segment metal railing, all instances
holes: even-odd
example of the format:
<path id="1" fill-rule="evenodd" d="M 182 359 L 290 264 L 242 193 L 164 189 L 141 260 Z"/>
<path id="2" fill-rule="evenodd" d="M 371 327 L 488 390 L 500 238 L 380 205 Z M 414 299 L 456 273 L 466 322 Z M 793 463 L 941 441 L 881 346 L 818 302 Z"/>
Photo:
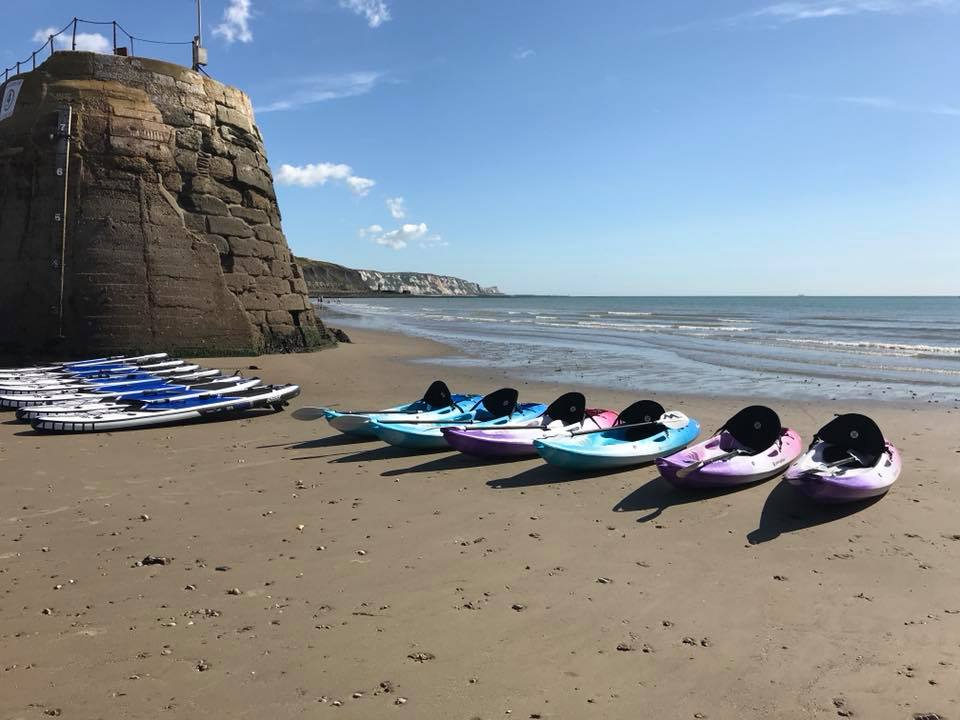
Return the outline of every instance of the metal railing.
<path id="1" fill-rule="evenodd" d="M 44 53 L 48 53 L 47 58 L 57 51 L 56 44 L 56 39 L 65 34 L 69 33 L 69 45 L 71 50 L 76 51 L 78 29 L 79 25 L 112 26 L 112 35 L 113 53 L 118 54 L 118 49 L 123 54 L 134 55 L 134 41 L 142 43 L 173 46 L 180 45 L 193 45 L 195 41 L 165 41 L 153 40 L 133 35 L 116 21 L 91 21 L 74 17 L 70 22 L 57 32 L 48 36 L 47 41 L 24 60 L 18 61 L 3 71 L 3 81 L 5 82 L 12 76 L 16 76 L 28 69 L 35 70 L 39 59 L 42 65 Z M 118 46 L 118 32 L 129 41 L 129 47 L 123 46 Z"/>

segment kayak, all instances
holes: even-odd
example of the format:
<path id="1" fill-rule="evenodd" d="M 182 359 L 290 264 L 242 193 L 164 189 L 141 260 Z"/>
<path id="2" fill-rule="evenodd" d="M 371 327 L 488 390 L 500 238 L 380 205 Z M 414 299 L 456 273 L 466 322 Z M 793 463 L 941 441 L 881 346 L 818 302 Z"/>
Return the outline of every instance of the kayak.
<path id="1" fill-rule="evenodd" d="M 801 438 L 795 430 L 782 427 L 780 419 L 776 412 L 764 406 L 750 406 L 735 414 L 709 439 L 669 456 L 657 459 L 656 464 L 663 478 L 680 487 L 730 487 L 757 482 L 771 478 L 786 469 L 803 451 Z"/>
<path id="2" fill-rule="evenodd" d="M 256 407 L 271 407 L 278 412 L 301 391 L 297 385 L 269 385 L 212 397 L 154 403 L 135 401 L 135 408 L 124 410 L 93 411 L 39 416 L 32 420 L 32 426 L 36 431 L 64 433 L 99 432 L 159 425 L 178 424 L 206 418 L 220 414 L 231 414 Z"/>
<path id="3" fill-rule="evenodd" d="M 901 456 L 896 447 L 885 439 L 880 429 L 872 419 L 860 414 L 845 414 L 837 417 L 818 431 L 808 449 L 788 470 L 785 477 L 788 483 L 812 499 L 824 503 L 845 503 L 872 498 L 885 494 L 899 477 L 902 467 Z"/>
<path id="4" fill-rule="evenodd" d="M 220 374 L 219 371 L 201 371 L 199 365 L 185 365 L 172 369 L 148 373 L 140 372 L 84 379 L 64 383 L 24 385 L 16 387 L 0 387 L 0 397 L 8 398 L 18 396 L 92 392 L 132 385 L 160 385 L 168 381 L 190 377 L 201 377 L 205 374 Z"/>
<path id="5" fill-rule="evenodd" d="M 587 409 L 584 394 L 574 392 L 563 395 L 548 406 L 543 414 L 523 422 L 512 421 L 506 426 L 483 427 L 457 426 L 440 428 L 445 440 L 453 448 L 465 454 L 485 459 L 501 459 L 534 456 L 538 453 L 533 446 L 533 441 L 561 433 L 567 433 L 588 428 L 606 428 L 612 426 L 618 417 L 616 412 L 598 409 Z"/>
<path id="6" fill-rule="evenodd" d="M 60 400 L 56 399 L 41 405 L 20 407 L 15 413 L 18 421 L 30 421 L 36 417 L 68 413 L 103 411 L 111 409 L 124 409 L 137 408 L 144 404 L 158 403 L 227 394 L 256 387 L 262 382 L 259 378 L 244 378 L 236 376 L 222 378 L 211 382 L 188 385 L 169 385 L 162 388 L 143 390 L 134 390 L 113 395 L 90 395 L 81 398 Z"/>
<path id="7" fill-rule="evenodd" d="M 147 355 L 131 356 L 120 355 L 77 361 L 68 361 L 51 363 L 47 365 L 16 368 L 6 368 L 0 369 L 0 377 L 15 376 L 24 374 L 53 373 L 71 369 L 79 369 L 91 367 L 124 363 L 143 363 L 153 361 L 158 361 L 168 358 L 167 353 L 156 353 Z"/>
<path id="8" fill-rule="evenodd" d="M 475 394 L 452 394 L 444 382 L 437 380 L 429 386 L 421 399 L 393 407 L 375 411 L 342 411 L 331 408 L 321 408 L 317 409 L 333 428 L 343 433 L 361 437 L 376 438 L 370 426 L 372 421 L 387 422 L 409 419 L 426 420 L 445 420 L 466 418 L 465 407 L 475 403 L 482 397 Z"/>
<path id="9" fill-rule="evenodd" d="M 489 394 L 468 407 L 460 416 L 440 420 L 432 419 L 422 420 L 404 419 L 387 422 L 375 420 L 370 423 L 370 428 L 377 438 L 394 446 L 412 449 L 439 449 L 449 447 L 442 431 L 446 426 L 470 424 L 479 427 L 491 427 L 498 424 L 504 425 L 523 422 L 542 415 L 547 406 L 539 403 L 518 403 L 518 393 L 515 389 L 505 388 Z"/>
<path id="10" fill-rule="evenodd" d="M 535 440 L 533 444 L 538 454 L 549 464 L 570 470 L 591 471 L 614 469 L 647 463 L 659 457 L 671 454 L 686 446 L 696 438 L 700 430 L 699 422 L 676 411 L 666 412 L 662 406 L 654 401 L 644 400 L 633 404 L 620 413 L 616 423 L 606 430 L 575 435 L 560 436 Z"/>

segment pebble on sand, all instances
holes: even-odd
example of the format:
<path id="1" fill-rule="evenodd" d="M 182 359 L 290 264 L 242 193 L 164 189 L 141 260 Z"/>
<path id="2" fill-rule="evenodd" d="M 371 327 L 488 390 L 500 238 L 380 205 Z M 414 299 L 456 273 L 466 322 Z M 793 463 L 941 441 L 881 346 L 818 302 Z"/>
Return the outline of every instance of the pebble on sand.
<path id="1" fill-rule="evenodd" d="M 408 658 L 413 660 L 416 662 L 424 662 L 435 659 L 435 655 L 429 652 L 420 651 L 418 652 L 408 654 Z"/>

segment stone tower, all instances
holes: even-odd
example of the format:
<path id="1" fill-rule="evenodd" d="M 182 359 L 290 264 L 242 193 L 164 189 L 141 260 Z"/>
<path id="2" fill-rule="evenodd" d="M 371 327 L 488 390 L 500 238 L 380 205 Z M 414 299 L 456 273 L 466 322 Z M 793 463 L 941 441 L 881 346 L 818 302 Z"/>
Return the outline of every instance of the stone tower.
<path id="1" fill-rule="evenodd" d="M 11 78 L 2 88 L 0 112 L 0 340 L 0 352 L 19 355 L 46 352 L 74 355 L 160 350 L 186 355 L 238 354 L 311 349 L 332 342 L 311 308 L 302 274 L 287 245 L 263 143 L 247 95 L 183 67 L 155 60 L 80 52 L 57 52 L 36 70 Z"/>

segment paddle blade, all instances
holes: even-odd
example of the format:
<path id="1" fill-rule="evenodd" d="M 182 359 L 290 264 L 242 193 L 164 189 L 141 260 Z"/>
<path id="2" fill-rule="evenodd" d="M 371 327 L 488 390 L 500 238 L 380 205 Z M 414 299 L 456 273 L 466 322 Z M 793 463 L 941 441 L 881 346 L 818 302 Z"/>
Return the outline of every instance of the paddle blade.
<path id="1" fill-rule="evenodd" d="M 663 414 L 658 420 L 658 424 L 671 429 L 681 429 L 687 426 L 691 420 L 684 413 L 677 411 L 670 411 Z"/>
<path id="2" fill-rule="evenodd" d="M 327 408 L 319 407 L 299 407 L 290 415 L 295 419 L 305 421 L 311 421 L 324 418 Z"/>
<path id="3" fill-rule="evenodd" d="M 677 478 L 683 479 L 706 466 L 719 462 L 744 454 L 741 450 L 737 449 L 706 460 L 699 461 L 679 470 L 676 474 Z"/>

